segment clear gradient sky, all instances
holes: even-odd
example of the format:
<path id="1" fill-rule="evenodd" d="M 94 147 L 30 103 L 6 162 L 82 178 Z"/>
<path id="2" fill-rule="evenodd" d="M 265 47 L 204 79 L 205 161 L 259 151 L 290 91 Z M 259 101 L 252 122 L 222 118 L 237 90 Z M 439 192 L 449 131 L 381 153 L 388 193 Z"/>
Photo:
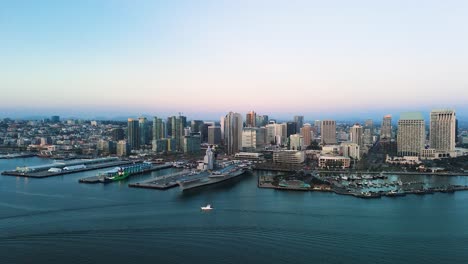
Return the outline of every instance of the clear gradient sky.
<path id="1" fill-rule="evenodd" d="M 126 0 L 28 1 L 17 0 L 0 2 L 0 64 L 1 110 L 4 114 L 21 113 L 51 114 L 58 113 L 109 115 L 141 114 L 162 115 L 184 112 L 187 116 L 217 117 L 230 110 L 244 113 L 252 109 L 260 113 L 289 116 L 297 113 L 316 118 L 347 114 L 361 115 L 413 110 L 429 111 L 433 108 L 454 108 L 461 114 L 468 112 L 468 1 L 406 1 L 311 1 L 236 0 L 232 1 L 130 1 Z"/>

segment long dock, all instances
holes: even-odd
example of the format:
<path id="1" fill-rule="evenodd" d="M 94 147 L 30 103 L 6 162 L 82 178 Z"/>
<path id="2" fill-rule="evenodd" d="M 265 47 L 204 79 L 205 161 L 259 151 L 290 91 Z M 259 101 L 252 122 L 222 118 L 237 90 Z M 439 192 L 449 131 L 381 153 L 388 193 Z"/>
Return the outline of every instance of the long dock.
<path id="1" fill-rule="evenodd" d="M 132 183 L 127 186 L 137 188 L 158 189 L 163 190 L 178 186 L 177 185 L 177 180 L 179 180 L 187 176 L 192 172 L 189 171 L 181 171 L 183 172 L 179 172 L 167 175 L 161 176 L 136 183 Z"/>
<path id="2" fill-rule="evenodd" d="M 90 165 L 89 164 L 86 168 L 82 168 L 70 170 L 64 170 L 57 172 L 50 172 L 46 170 L 44 171 L 21 172 L 15 171 L 6 171 L 2 172 L 2 175 L 22 177 L 37 178 L 43 178 L 57 176 L 87 171 L 100 169 L 118 166 L 125 165 L 134 163 L 131 161 L 115 161 L 113 162 L 109 162 Z"/>
<path id="3" fill-rule="evenodd" d="M 129 175 L 129 177 L 133 177 L 132 176 L 146 173 L 150 172 L 164 169 L 172 167 L 172 165 L 168 164 L 163 164 L 165 165 L 152 166 L 151 168 Z M 99 176 L 90 176 L 92 177 L 87 177 L 79 179 L 79 183 L 87 183 L 91 184 L 100 183 L 110 183 L 101 181 L 101 177 Z"/>

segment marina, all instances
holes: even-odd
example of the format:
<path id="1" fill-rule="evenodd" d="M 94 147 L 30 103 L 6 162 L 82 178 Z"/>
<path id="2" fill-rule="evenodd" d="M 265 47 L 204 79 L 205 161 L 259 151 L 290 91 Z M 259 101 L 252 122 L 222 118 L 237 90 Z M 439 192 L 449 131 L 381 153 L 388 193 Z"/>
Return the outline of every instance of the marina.
<path id="1" fill-rule="evenodd" d="M 273 176 L 262 176 L 258 178 L 258 187 L 263 188 L 279 190 L 332 192 L 338 194 L 351 196 L 359 198 L 368 199 L 386 197 L 401 197 L 412 194 L 417 195 L 422 195 L 438 193 L 451 193 L 468 190 L 468 185 L 454 184 L 450 183 L 449 178 L 432 175 L 424 175 L 404 174 L 400 175 L 390 174 L 342 174 L 334 175 L 330 173 L 321 176 L 319 172 L 311 173 L 298 172 L 294 174 L 285 174 Z"/>

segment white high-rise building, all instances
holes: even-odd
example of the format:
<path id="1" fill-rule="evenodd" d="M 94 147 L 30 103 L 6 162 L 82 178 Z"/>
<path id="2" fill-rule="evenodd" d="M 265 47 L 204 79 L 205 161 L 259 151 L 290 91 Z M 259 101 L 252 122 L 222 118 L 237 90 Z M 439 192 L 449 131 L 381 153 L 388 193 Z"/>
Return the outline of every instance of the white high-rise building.
<path id="1" fill-rule="evenodd" d="M 360 160 L 360 147 L 358 144 L 350 142 L 345 142 L 341 144 L 342 148 L 343 156 L 346 157 L 352 158 L 356 160 Z"/>
<path id="2" fill-rule="evenodd" d="M 226 149 L 228 155 L 232 155 L 241 151 L 242 147 L 242 134 L 243 124 L 242 115 L 238 113 L 229 112 L 225 117 L 224 122 L 224 143 L 227 147 Z"/>
<path id="3" fill-rule="evenodd" d="M 392 123 L 391 125 L 392 120 L 392 116 L 391 115 L 385 115 L 382 121 L 381 130 L 380 136 L 381 134 L 381 138 L 391 139 L 392 137 Z"/>
<path id="4" fill-rule="evenodd" d="M 456 130 L 456 120 L 455 111 L 451 110 L 432 110 L 430 117 L 430 147 L 438 152 L 449 154 L 455 152 Z"/>
<path id="5" fill-rule="evenodd" d="M 350 134 L 351 142 L 355 143 L 356 144 L 361 148 L 364 146 L 363 135 L 363 128 L 361 125 L 357 124 L 355 124 L 350 130 Z"/>
<path id="6" fill-rule="evenodd" d="M 421 113 L 417 112 L 410 112 L 408 113 L 402 113 L 398 122 L 397 152 L 399 156 L 419 156 L 421 152 L 424 148 L 425 138 L 425 124 L 424 119 Z"/>
<path id="7" fill-rule="evenodd" d="M 332 144 L 336 144 L 337 143 L 336 136 L 336 121 L 332 120 L 325 120 L 321 121 L 321 141 L 322 145 Z"/>

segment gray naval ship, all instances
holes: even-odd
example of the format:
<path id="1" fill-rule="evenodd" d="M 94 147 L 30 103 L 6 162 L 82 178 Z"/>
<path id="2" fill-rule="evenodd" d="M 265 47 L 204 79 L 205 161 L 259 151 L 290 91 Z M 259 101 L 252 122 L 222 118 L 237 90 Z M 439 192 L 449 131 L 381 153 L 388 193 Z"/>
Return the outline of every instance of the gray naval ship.
<path id="1" fill-rule="evenodd" d="M 184 191 L 208 185 L 216 184 L 243 175 L 246 171 L 250 170 L 250 164 L 246 162 L 242 161 L 230 161 L 224 162 L 218 166 L 216 170 L 213 169 L 214 165 L 214 157 L 211 148 L 208 148 L 204 159 L 204 163 L 203 167 L 202 172 L 194 173 L 186 178 L 182 180 L 176 181 L 182 191 Z"/>

